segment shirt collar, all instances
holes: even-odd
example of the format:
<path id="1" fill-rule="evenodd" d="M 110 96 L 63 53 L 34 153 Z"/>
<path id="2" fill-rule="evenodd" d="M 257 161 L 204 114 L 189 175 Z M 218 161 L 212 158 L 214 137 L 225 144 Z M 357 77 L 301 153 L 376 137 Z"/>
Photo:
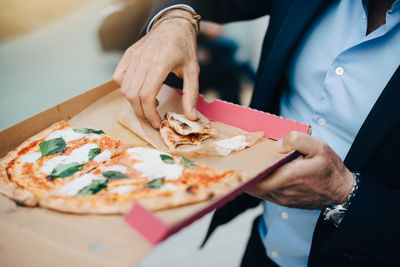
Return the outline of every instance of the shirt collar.
<path id="1" fill-rule="evenodd" d="M 400 0 L 395 0 L 393 4 L 392 3 L 392 8 L 387 12 L 392 13 L 400 11 Z M 368 0 L 362 0 L 362 4 L 365 12 L 366 15 L 367 13 L 367 6 Z"/>
<path id="2" fill-rule="evenodd" d="M 400 0 L 396 0 L 393 4 L 391 10 L 391 12 L 398 12 L 400 9 Z"/>

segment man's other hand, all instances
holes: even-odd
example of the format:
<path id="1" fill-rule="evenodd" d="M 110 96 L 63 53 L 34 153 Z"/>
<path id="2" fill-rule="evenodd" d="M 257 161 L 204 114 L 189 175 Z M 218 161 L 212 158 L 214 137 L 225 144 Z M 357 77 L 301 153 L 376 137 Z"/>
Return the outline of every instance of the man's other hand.
<path id="1" fill-rule="evenodd" d="M 160 126 L 161 119 L 157 111 L 158 102 L 156 98 L 165 79 L 171 71 L 176 75 L 184 80 L 183 89 L 183 109 L 186 117 L 192 120 L 197 119 L 196 110 L 196 106 L 198 99 L 198 82 L 199 68 L 197 54 L 196 33 L 192 24 L 185 19 L 179 18 L 171 18 L 160 23 L 143 38 L 126 50 L 113 75 L 113 80 L 121 86 L 121 91 L 128 99 L 137 115 L 146 119 L 156 128 Z M 191 15 L 187 12 L 182 10 L 172 10 L 167 15 L 175 15 L 186 16 Z"/>
<path id="2" fill-rule="evenodd" d="M 303 133 L 297 132 L 292 132 L 276 143 L 275 149 L 281 153 L 287 153 L 294 150 L 298 150 L 302 155 L 293 161 L 277 169 L 274 173 L 252 188 L 247 191 L 251 195 L 277 204 L 283 206 L 307 209 L 320 209 L 333 204 L 341 204 L 345 202 L 352 189 L 354 182 L 354 176 L 346 167 L 337 154 L 324 142 Z"/>

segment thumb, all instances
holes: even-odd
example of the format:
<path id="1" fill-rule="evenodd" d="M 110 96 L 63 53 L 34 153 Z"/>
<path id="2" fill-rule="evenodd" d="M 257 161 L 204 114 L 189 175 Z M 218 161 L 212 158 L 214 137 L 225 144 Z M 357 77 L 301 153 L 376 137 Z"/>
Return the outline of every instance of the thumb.
<path id="1" fill-rule="evenodd" d="M 275 150 L 280 153 L 287 153 L 291 151 L 296 150 L 305 155 L 309 155 L 317 153 L 318 149 L 321 145 L 322 141 L 316 139 L 302 132 L 292 131 L 287 135 L 283 138 L 277 141 L 275 145 Z"/>
<path id="2" fill-rule="evenodd" d="M 198 100 L 199 95 L 199 83 L 198 79 L 199 75 L 199 67 L 196 63 L 196 66 L 185 69 L 183 76 L 183 93 L 182 102 L 184 113 L 187 118 L 191 120 L 197 120 L 197 113 L 196 108 Z"/>

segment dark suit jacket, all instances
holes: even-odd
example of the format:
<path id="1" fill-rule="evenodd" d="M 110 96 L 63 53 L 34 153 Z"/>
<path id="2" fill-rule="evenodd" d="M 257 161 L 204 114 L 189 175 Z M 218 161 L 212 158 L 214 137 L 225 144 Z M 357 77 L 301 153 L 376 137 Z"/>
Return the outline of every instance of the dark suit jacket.
<path id="1" fill-rule="evenodd" d="M 358 133 L 344 162 L 348 169 L 361 172 L 359 190 L 340 226 L 335 228 L 320 217 L 315 228 L 309 260 L 309 266 L 331 266 L 400 265 L 400 190 L 400 85 L 400 68 L 398 68 L 373 107 Z M 297 45 L 317 15 L 323 11 L 331 0 L 196 0 L 168 0 L 155 3 L 150 17 L 162 9 L 173 4 L 182 3 L 192 6 L 204 19 L 222 23 L 241 20 L 246 20 L 269 14 L 270 20 L 263 45 L 251 107 L 273 113 L 278 113 L 281 93 L 286 84 L 283 70 L 291 61 L 291 57 Z M 213 232 L 216 227 L 229 221 L 247 209 L 258 205 L 261 201 L 244 194 L 217 210 L 213 218 L 207 237 Z"/>

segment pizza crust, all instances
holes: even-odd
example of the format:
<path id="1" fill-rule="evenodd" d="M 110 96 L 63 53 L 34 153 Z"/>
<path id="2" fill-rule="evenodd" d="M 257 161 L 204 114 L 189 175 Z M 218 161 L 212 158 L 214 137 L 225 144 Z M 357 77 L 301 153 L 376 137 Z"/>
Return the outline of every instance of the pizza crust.
<path id="1" fill-rule="evenodd" d="M 37 195 L 34 191 L 26 189 L 17 182 L 10 179 L 7 173 L 7 166 L 18 157 L 19 152 L 26 147 L 28 147 L 34 142 L 42 141 L 52 132 L 59 129 L 70 127 L 65 121 L 60 121 L 52 125 L 48 128 L 31 137 L 15 149 L 9 152 L 4 158 L 0 160 L 0 192 L 6 196 L 27 206 L 34 206 L 38 205 L 50 209 L 68 213 L 85 214 L 122 214 L 128 212 L 136 201 L 146 208 L 153 211 L 167 209 L 195 203 L 207 200 L 221 196 L 231 191 L 244 181 L 244 177 L 240 171 L 232 171 L 226 172 L 224 176 L 219 178 L 218 182 L 198 183 L 190 186 L 182 184 L 178 184 L 178 191 L 154 189 L 136 195 L 135 191 L 123 195 L 115 194 L 103 195 L 105 194 L 99 194 L 84 196 L 70 196 L 54 195 L 48 188 L 48 194 L 42 195 Z M 13 176 L 15 171 L 9 169 L 9 175 Z"/>
<path id="2" fill-rule="evenodd" d="M 207 134 L 198 134 L 182 135 L 174 131 L 171 127 L 168 120 L 166 119 L 165 119 L 161 122 L 160 127 L 160 134 L 162 139 L 171 151 L 177 147 L 175 146 L 187 144 L 188 145 L 193 145 L 197 146 L 201 144 L 203 140 L 209 137 L 211 135 Z"/>
<path id="3" fill-rule="evenodd" d="M 9 152 L 5 157 L 1 159 L 0 164 L 0 192 L 6 196 L 27 206 L 34 206 L 38 204 L 38 199 L 34 196 L 32 192 L 19 185 L 15 182 L 10 180 L 7 174 L 6 170 L 8 165 L 17 157 L 20 150 L 26 147 L 33 142 L 43 139 L 49 134 L 53 131 L 62 127 L 67 126 L 66 121 L 61 121 L 53 124 L 49 127 L 35 135 L 31 137 L 25 141 L 15 149 Z"/>
<path id="4" fill-rule="evenodd" d="M 153 211 L 157 211 L 196 203 L 204 201 L 224 195 L 235 188 L 245 180 L 240 171 L 231 171 L 222 181 L 212 184 L 208 187 L 200 185 L 195 194 L 187 190 L 156 192 L 151 192 L 148 197 L 140 198 L 128 194 L 123 196 L 119 195 L 111 195 L 105 196 L 95 195 L 78 197 L 56 196 L 47 197 L 39 201 L 40 206 L 50 209 L 68 213 L 87 214 L 123 214 L 128 212 L 135 202 L 147 209 Z"/>
<path id="5" fill-rule="evenodd" d="M 235 188 L 245 180 L 244 177 L 240 171 L 231 171 L 227 176 L 222 179 L 222 181 L 206 186 L 200 184 L 196 190 L 197 192 L 192 193 L 188 190 L 174 192 L 171 194 L 160 195 L 156 197 L 147 198 L 139 199 L 137 202 L 145 208 L 150 210 L 155 211 L 192 204 L 208 200 L 219 197 L 226 194 Z"/>
<path id="6" fill-rule="evenodd" d="M 21 203 L 28 206 L 33 206 L 37 205 L 37 200 L 35 196 L 29 191 L 20 186 L 14 182 L 10 181 L 6 172 L 6 168 L 9 163 L 14 159 L 17 154 L 14 150 L 8 154 L 1 160 L 0 167 L 0 193 L 6 196 L 11 199 Z"/>
<path id="7" fill-rule="evenodd" d="M 207 118 L 203 117 L 199 117 L 196 121 L 192 121 L 186 118 L 185 115 L 172 112 L 165 112 L 165 116 L 169 123 L 171 128 L 177 133 L 181 135 L 185 135 L 198 134 L 211 136 L 212 135 L 216 135 L 217 133 L 216 129 L 212 128 L 210 122 Z"/>
<path id="8" fill-rule="evenodd" d="M 111 195 L 105 197 L 101 197 L 94 195 L 87 196 L 83 196 L 79 197 L 71 196 L 53 196 L 45 198 L 39 201 L 39 205 L 46 208 L 57 211 L 66 213 L 85 214 L 101 214 L 105 215 L 118 214 L 123 214 L 129 211 L 133 205 L 133 201 L 131 198 L 127 198 L 115 197 Z"/>

